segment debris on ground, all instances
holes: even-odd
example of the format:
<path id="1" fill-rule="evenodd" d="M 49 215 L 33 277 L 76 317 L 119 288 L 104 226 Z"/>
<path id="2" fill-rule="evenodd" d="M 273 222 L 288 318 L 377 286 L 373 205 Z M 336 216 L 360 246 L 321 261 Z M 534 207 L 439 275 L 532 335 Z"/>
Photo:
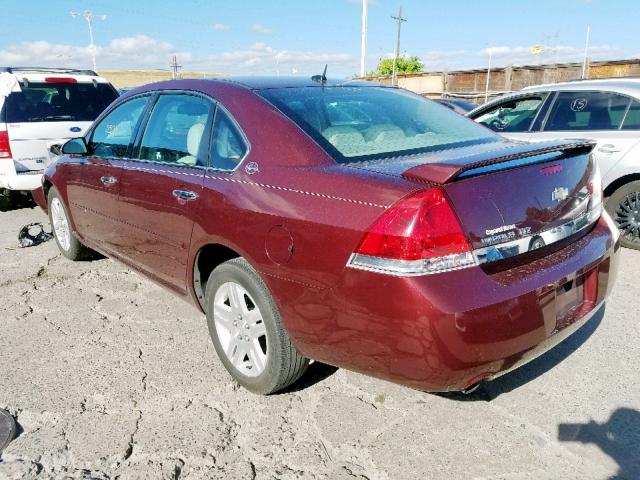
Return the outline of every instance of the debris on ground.
<path id="1" fill-rule="evenodd" d="M 53 238 L 52 232 L 46 232 L 42 224 L 38 222 L 23 226 L 18 235 L 18 246 L 21 248 L 36 246 Z M 37 230 L 37 233 L 32 233 Z"/>

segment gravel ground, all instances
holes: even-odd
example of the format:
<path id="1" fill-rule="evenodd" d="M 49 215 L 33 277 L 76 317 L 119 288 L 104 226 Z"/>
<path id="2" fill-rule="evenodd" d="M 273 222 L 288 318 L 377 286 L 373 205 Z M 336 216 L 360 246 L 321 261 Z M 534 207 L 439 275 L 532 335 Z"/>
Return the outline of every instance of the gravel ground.
<path id="1" fill-rule="evenodd" d="M 292 390 L 266 398 L 250 394 L 232 382 L 215 356 L 203 316 L 187 304 L 111 259 L 74 264 L 59 255 L 54 241 L 26 250 L 14 248 L 19 227 L 33 221 L 47 221 L 41 210 L 28 208 L 0 214 L 0 406 L 16 416 L 21 433 L 0 456 L 0 478 L 132 478 L 317 479 L 640 479 L 640 385 L 638 378 L 640 325 L 638 321 L 640 252 L 624 250 L 617 288 L 606 309 L 570 339 L 527 366 L 492 383 L 471 397 L 432 395 L 316 363 Z"/>

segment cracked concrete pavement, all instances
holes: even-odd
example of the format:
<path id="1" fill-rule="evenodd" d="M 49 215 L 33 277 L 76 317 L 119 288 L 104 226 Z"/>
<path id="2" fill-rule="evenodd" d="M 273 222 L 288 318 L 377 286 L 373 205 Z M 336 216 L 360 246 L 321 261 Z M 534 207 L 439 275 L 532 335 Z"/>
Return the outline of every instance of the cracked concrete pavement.
<path id="1" fill-rule="evenodd" d="M 22 209 L 0 215 L 0 407 L 12 412 L 22 431 L 0 456 L 0 478 L 337 479 L 575 479 L 640 478 L 640 386 L 637 373 L 640 362 L 640 325 L 638 321 L 640 252 L 624 250 L 617 287 L 608 307 L 569 340 L 529 365 L 490 384 L 472 397 L 431 395 L 321 364 L 313 364 L 301 381 L 286 393 L 263 398 L 249 393 L 233 383 L 215 356 L 204 317 L 189 305 L 111 259 L 74 264 L 59 255 L 54 241 L 29 249 L 13 249 L 20 226 L 33 221 L 49 222 L 39 209 Z"/>

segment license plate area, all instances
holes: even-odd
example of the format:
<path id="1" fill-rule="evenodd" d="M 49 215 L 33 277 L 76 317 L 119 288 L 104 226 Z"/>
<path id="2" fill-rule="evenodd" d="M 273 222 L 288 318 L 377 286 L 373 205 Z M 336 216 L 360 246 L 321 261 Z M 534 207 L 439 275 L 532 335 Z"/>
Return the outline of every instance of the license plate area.
<path id="1" fill-rule="evenodd" d="M 581 307 L 584 302 L 584 276 L 580 275 L 570 281 L 566 282 L 556 289 L 556 312 L 558 318 L 562 318 L 573 310 Z"/>
<path id="2" fill-rule="evenodd" d="M 565 282 L 556 288 L 556 296 L 555 300 L 556 310 L 556 327 L 559 329 L 566 327 L 592 310 L 596 303 L 598 275 L 598 269 L 594 268 Z"/>

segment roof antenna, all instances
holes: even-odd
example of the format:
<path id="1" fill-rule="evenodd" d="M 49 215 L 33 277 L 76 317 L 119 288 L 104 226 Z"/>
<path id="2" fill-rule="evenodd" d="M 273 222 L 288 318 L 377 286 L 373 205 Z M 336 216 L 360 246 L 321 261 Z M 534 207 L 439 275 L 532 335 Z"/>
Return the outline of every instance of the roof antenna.
<path id="1" fill-rule="evenodd" d="M 327 82 L 327 78 L 326 76 L 328 64 L 325 64 L 325 67 L 323 72 L 322 75 L 315 75 L 311 77 L 312 81 L 320 82 L 321 85 L 323 85 Z"/>

